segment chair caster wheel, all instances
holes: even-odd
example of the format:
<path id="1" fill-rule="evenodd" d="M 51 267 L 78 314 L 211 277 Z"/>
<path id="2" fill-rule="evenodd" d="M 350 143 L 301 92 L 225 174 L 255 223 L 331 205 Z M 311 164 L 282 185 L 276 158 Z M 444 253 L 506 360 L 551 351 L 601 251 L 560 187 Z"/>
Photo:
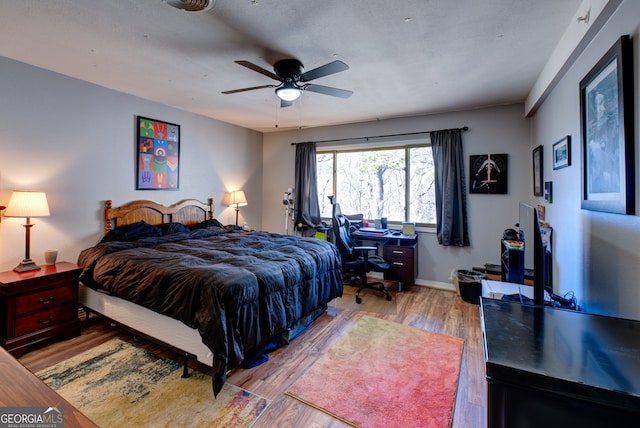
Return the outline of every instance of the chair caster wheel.
<path id="1" fill-rule="evenodd" d="M 387 301 L 391 301 L 392 300 L 392 296 L 391 295 L 387 295 L 386 298 Z"/>
<path id="2" fill-rule="evenodd" d="M 360 297 L 356 296 L 356 300 L 355 298 L 357 304 L 361 304 L 362 303 L 362 299 Z"/>

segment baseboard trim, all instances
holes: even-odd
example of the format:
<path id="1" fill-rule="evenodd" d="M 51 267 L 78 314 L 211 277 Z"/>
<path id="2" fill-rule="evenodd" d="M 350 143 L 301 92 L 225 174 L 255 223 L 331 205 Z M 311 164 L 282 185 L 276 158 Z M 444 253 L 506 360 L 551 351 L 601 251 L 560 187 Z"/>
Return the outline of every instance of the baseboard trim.
<path id="1" fill-rule="evenodd" d="M 416 279 L 415 285 L 447 291 L 457 292 L 455 285 L 453 283 L 434 281 L 429 281 L 420 279 Z"/>
<path id="2" fill-rule="evenodd" d="M 454 284 L 449 282 L 443 282 L 427 280 L 416 278 L 414 285 L 442 290 L 447 291 L 457 292 L 456 288 Z M 366 275 L 371 278 L 383 279 L 383 274 L 378 272 L 370 272 Z"/>

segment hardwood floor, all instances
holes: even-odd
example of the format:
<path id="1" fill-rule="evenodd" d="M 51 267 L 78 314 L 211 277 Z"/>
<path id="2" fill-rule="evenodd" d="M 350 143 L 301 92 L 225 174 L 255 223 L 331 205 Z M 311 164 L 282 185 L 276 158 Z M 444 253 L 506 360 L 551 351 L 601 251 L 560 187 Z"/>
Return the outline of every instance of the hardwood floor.
<path id="1" fill-rule="evenodd" d="M 396 314 L 383 314 L 376 312 L 376 306 L 371 307 L 372 312 L 366 312 L 359 309 L 346 309 L 334 302 L 330 303 L 328 311 L 312 324 L 310 328 L 288 345 L 269 354 L 269 361 L 257 367 L 248 370 L 236 369 L 228 377 L 228 382 L 272 400 L 271 405 L 253 427 L 344 427 L 348 425 L 285 395 L 286 390 L 363 315 L 370 315 L 427 330 L 463 338 L 465 343 L 452 427 L 486 427 L 486 396 L 485 373 L 478 305 L 466 303 L 456 293 L 416 286 L 405 289 L 395 296 Z M 50 366 L 115 337 L 127 340 L 136 340 L 131 334 L 103 320 L 92 318 L 92 326 L 83 328 L 81 336 L 67 341 L 52 343 L 24 355 L 20 360 L 27 368 L 34 372 Z M 148 347 L 161 354 L 181 361 L 179 355 L 151 343 L 137 341 L 143 346 Z M 375 304 L 385 304 L 385 300 L 374 295 L 366 295 L 362 299 L 379 299 Z M 206 368 L 193 361 L 190 366 L 206 372 Z M 425 365 L 438 362 L 425 361 Z"/>

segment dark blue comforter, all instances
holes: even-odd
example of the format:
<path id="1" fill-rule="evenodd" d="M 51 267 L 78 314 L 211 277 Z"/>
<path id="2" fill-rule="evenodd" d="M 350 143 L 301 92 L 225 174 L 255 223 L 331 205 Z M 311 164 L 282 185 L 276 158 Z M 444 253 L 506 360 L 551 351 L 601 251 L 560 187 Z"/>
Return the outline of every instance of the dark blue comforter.
<path id="1" fill-rule="evenodd" d="M 242 363 L 246 353 L 286 330 L 303 317 L 321 307 L 331 300 L 342 295 L 342 282 L 340 258 L 335 245 L 321 240 L 262 232 L 242 232 L 217 228 L 211 228 L 144 238 L 130 242 L 116 241 L 103 242 L 81 252 L 78 263 L 85 267 L 80 279 L 87 286 L 103 289 L 112 294 L 179 320 L 190 327 L 198 329 L 204 343 L 213 353 L 213 388 L 216 396 L 226 379 L 226 372 Z"/>

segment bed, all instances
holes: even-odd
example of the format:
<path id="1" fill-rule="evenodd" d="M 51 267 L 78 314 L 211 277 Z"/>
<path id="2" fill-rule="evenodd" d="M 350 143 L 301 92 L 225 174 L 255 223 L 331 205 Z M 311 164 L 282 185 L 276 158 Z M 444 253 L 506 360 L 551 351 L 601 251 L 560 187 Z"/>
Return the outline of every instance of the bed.
<path id="1" fill-rule="evenodd" d="M 212 368 L 213 390 L 216 395 L 223 386 L 228 371 L 238 366 L 254 351 L 280 337 L 309 323 L 325 310 L 329 301 L 342 295 L 342 280 L 340 258 L 335 246 L 323 240 L 264 232 L 246 232 L 237 227 L 221 225 L 215 218 L 212 198 L 206 204 L 192 198 L 167 206 L 150 201 L 136 201 L 114 208 L 110 199 L 105 202 L 105 235 L 99 244 L 81 251 L 78 261 L 84 268 L 80 278 L 79 302 L 87 311 L 97 313 L 133 330 L 180 350 Z"/>

